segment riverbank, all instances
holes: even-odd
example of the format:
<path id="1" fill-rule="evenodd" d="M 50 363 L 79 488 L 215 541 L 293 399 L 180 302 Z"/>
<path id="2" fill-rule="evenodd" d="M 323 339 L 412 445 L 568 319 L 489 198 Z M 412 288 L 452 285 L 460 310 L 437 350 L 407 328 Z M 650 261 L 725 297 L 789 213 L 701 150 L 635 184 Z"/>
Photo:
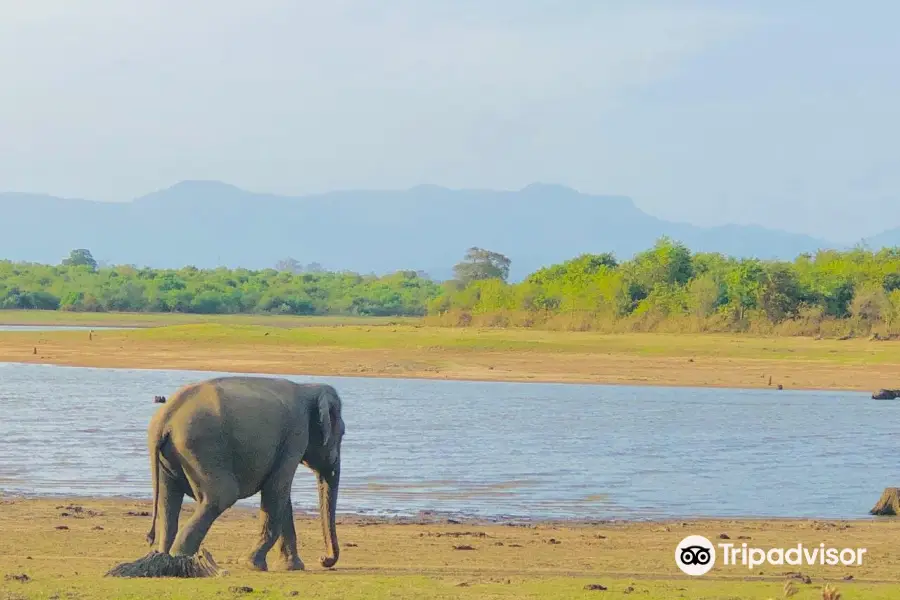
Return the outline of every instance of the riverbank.
<path id="1" fill-rule="evenodd" d="M 98 330 L 94 332 L 0 332 L 0 361 L 98 367 L 203 370 L 263 373 L 473 380 L 754 388 L 783 386 L 788 389 L 833 389 L 862 391 L 898 387 L 897 371 L 900 366 L 900 343 L 853 340 L 770 339 L 721 336 L 642 334 L 606 335 L 508 330 L 469 330 L 411 327 L 310 326 L 297 329 L 255 326 L 187 325 L 138 330 Z"/>
<path id="2" fill-rule="evenodd" d="M 380 321 L 373 322 L 302 320 L 291 316 L 284 321 L 263 321 L 168 324 L 164 320 L 132 330 L 98 329 L 93 331 L 0 331 L 0 361 L 115 368 L 178 369 L 258 373 L 501 381 L 749 388 L 867 391 L 883 388 L 900 388 L 900 342 L 859 339 L 840 340 L 791 337 L 779 338 L 705 334 L 599 334 L 587 332 L 557 332 L 522 329 L 445 328 Z M 106 319 L 106 326 L 135 326 L 135 321 Z M 29 325 L 52 325 L 57 323 L 30 318 Z M 13 310 L 1 315 L 8 321 Z"/>
<path id="3" fill-rule="evenodd" d="M 239 561 L 256 540 L 259 525 L 255 509 L 232 508 L 216 521 L 204 544 L 228 574 L 222 578 L 183 580 L 126 580 L 101 577 L 114 564 L 135 559 L 149 551 L 144 538 L 150 524 L 150 502 L 102 499 L 21 499 L 0 497 L 0 587 L 10 598 L 73 597 L 86 600 L 125 597 L 218 598 L 235 596 L 234 588 L 250 586 L 252 597 L 284 597 L 295 591 L 302 597 L 331 598 L 564 598 L 595 597 L 585 586 L 602 585 L 617 597 L 631 593 L 652 600 L 682 597 L 727 598 L 781 598 L 785 582 L 790 580 L 801 591 L 795 598 L 821 598 L 821 587 L 828 582 L 840 588 L 846 598 L 893 598 L 900 594 L 900 557 L 893 551 L 900 532 L 898 521 L 724 520 L 655 523 L 561 524 L 538 523 L 522 526 L 419 522 L 402 524 L 368 517 L 341 517 L 337 525 L 342 557 L 333 572 L 317 566 L 322 544 L 319 522 L 311 516 L 297 515 L 296 526 L 306 573 L 287 573 L 276 569 L 264 574 L 247 570 Z M 729 542 L 763 548 L 803 546 L 810 547 L 867 548 L 862 566 L 801 565 L 719 566 L 702 578 L 687 578 L 674 566 L 674 549 L 685 536 L 697 534 L 719 543 Z M 193 503 L 187 502 L 182 519 L 192 512 Z"/>

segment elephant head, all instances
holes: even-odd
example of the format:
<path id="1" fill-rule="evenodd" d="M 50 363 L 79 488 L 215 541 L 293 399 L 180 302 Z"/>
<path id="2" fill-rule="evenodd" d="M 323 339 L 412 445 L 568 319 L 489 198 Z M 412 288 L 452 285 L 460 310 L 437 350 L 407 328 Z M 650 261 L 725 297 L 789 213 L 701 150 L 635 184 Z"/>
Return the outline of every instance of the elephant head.
<path id="1" fill-rule="evenodd" d="M 341 466 L 340 447 L 346 429 L 341 414 L 341 399 L 329 388 L 324 388 L 319 397 L 317 411 L 322 445 L 310 444 L 315 450 L 308 452 L 307 463 L 316 473 L 318 483 L 319 507 L 326 553 L 320 560 L 323 567 L 330 568 L 337 563 L 339 556 L 339 547 L 335 525 L 337 500 Z M 313 435 L 310 439 L 315 439 L 319 436 Z"/>

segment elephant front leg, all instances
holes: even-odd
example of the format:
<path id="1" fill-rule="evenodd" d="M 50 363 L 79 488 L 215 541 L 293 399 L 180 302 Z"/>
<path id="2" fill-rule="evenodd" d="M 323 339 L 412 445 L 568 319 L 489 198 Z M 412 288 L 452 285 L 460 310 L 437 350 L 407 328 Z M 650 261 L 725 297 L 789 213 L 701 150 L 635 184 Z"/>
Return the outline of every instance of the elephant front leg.
<path id="1" fill-rule="evenodd" d="M 279 539 L 279 550 L 285 570 L 305 570 L 305 566 L 299 555 L 291 501 L 289 497 L 282 512 L 282 528 L 281 535 Z"/>
<path id="2" fill-rule="evenodd" d="M 268 571 L 266 556 L 282 534 L 283 528 L 284 499 L 286 494 L 289 490 L 284 490 L 268 484 L 263 486 L 261 493 L 260 513 L 261 529 L 257 544 L 251 552 L 248 558 L 248 566 L 253 569 L 261 571 Z"/>

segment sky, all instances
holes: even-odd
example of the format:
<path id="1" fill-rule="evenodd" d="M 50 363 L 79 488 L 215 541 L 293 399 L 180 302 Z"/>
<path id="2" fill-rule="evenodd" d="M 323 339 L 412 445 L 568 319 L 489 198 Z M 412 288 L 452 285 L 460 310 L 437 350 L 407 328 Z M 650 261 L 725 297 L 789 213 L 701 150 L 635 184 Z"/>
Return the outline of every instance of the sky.
<path id="1" fill-rule="evenodd" d="M 533 182 L 559 183 L 587 193 L 628 195 L 646 212 L 663 218 L 700 224 L 752 223 L 848 243 L 900 225 L 900 40 L 895 33 L 900 4 L 889 0 L 754 1 L 454 0 L 195 0 L 187 3 L 170 0 L 0 0 L 0 190 L 114 201 L 129 200 L 186 179 L 217 179 L 257 192 L 304 194 L 340 189 L 404 189 L 424 183 L 457 188 L 519 189 Z"/>

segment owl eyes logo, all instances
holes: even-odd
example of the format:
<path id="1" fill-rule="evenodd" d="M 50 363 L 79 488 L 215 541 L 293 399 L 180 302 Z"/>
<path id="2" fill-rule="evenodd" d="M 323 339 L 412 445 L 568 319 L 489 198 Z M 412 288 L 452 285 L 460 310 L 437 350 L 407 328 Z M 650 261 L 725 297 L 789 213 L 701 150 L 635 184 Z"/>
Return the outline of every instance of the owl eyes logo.
<path id="1" fill-rule="evenodd" d="M 706 538 L 702 536 L 693 535 L 685 538 L 676 546 L 675 557 L 675 562 L 682 572 L 691 576 L 702 576 L 711 570 L 715 564 L 716 556 L 714 545 Z"/>
<path id="2" fill-rule="evenodd" d="M 709 563 L 711 557 L 710 554 L 710 549 L 699 546 L 689 546 L 681 550 L 681 560 L 684 565 L 697 565 L 704 566 Z"/>

